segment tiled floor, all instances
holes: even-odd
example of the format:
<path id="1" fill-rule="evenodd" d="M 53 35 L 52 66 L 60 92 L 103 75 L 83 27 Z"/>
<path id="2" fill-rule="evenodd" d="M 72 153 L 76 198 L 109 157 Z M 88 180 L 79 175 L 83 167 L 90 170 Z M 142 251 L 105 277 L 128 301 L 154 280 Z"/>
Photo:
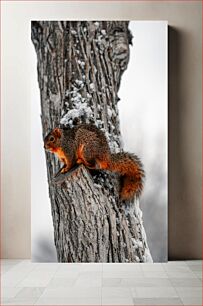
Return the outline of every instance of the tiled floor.
<path id="1" fill-rule="evenodd" d="M 1 283 L 2 287 L 1 294 L 2 300 L 0 305 L 202 305 L 202 261 L 187 261 L 151 264 L 82 264 L 32 263 L 27 260 L 1 260 Z"/>

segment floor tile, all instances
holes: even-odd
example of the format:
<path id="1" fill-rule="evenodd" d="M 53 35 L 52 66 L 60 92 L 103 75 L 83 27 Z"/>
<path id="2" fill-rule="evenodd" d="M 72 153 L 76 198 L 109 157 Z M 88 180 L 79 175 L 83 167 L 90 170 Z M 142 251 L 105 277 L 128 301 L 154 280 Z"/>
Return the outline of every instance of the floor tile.
<path id="1" fill-rule="evenodd" d="M 18 286 L 23 287 L 46 287 L 55 274 L 55 272 L 46 271 L 34 271 L 30 273 L 29 273 L 27 277 L 26 277 L 20 282 L 19 282 Z"/>
<path id="2" fill-rule="evenodd" d="M 9 298 L 1 298 L 1 305 L 7 305 L 8 302 L 9 304 Z"/>
<path id="3" fill-rule="evenodd" d="M 31 265 L 25 265 L 21 263 L 17 264 L 19 265 L 16 265 L 11 269 L 7 272 L 3 274 L 1 279 L 3 287 L 4 286 L 17 286 L 21 281 L 27 277 L 29 273 L 33 270 L 33 266 Z"/>
<path id="4" fill-rule="evenodd" d="M 100 278 L 81 278 L 79 277 L 75 282 L 75 286 L 84 287 L 93 287 L 91 288 L 97 287 L 101 287 L 102 285 L 102 280 L 101 276 Z"/>
<path id="5" fill-rule="evenodd" d="M 75 286 L 73 287 L 66 288 L 52 289 L 45 289 L 41 297 L 56 298 L 71 298 L 78 298 L 78 296 L 82 298 L 91 297 L 97 298 L 101 297 L 101 288 L 97 288 L 96 286 L 93 290 L 91 287 L 83 287 Z"/>
<path id="6" fill-rule="evenodd" d="M 161 306 L 166 305 L 183 305 L 183 303 L 181 299 L 179 298 L 134 298 L 134 305 L 151 305 L 149 306 L 163 305 Z"/>
<path id="7" fill-rule="evenodd" d="M 84 271 L 79 273 L 79 278 L 82 279 L 89 279 L 94 278 L 92 279 L 97 278 L 102 278 L 102 272 L 100 271 Z"/>
<path id="8" fill-rule="evenodd" d="M 181 298 L 184 297 L 189 297 L 187 298 L 194 297 L 202 297 L 202 287 L 179 287 L 175 288 L 176 291 Z"/>
<path id="9" fill-rule="evenodd" d="M 170 283 L 171 281 L 172 286 L 177 287 L 200 287 L 202 283 L 200 279 L 196 278 L 170 278 Z"/>
<path id="10" fill-rule="evenodd" d="M 3 265 L 0 270 L 0 273 L 3 274 L 7 272 L 13 268 L 13 265 Z"/>
<path id="11" fill-rule="evenodd" d="M 83 305 L 87 306 L 92 305 L 102 305 L 101 301 L 101 297 L 74 297 L 76 298 L 68 297 L 64 298 L 60 297 L 56 298 L 40 297 L 42 298 L 38 299 L 35 305 L 55 305 L 53 306 L 60 305 Z M 80 295 L 80 292 L 78 292 L 78 295 Z"/>
<path id="12" fill-rule="evenodd" d="M 114 271 L 103 271 L 103 278 L 133 278 L 137 277 L 135 278 L 143 277 L 144 275 L 142 271 L 121 271 L 118 270 Z"/>
<path id="13" fill-rule="evenodd" d="M 197 276 L 192 271 L 190 272 L 182 272 L 178 271 L 174 272 L 176 271 L 173 272 L 167 271 L 167 274 L 169 278 L 183 278 L 181 279 L 186 278 L 197 278 Z"/>
<path id="14" fill-rule="evenodd" d="M 186 265 L 180 265 L 176 264 L 178 265 L 173 264 L 175 265 L 171 265 L 167 264 L 169 265 L 164 265 L 163 267 L 165 271 L 170 272 L 185 272 L 190 273 L 191 271 L 191 269 Z"/>
<path id="15" fill-rule="evenodd" d="M 109 287 L 105 287 L 103 288 L 102 289 L 102 299 L 105 298 L 129 298 L 127 297 L 131 296 L 131 292 L 130 288 L 119 287 L 115 287 L 107 288 Z"/>
<path id="16" fill-rule="evenodd" d="M 43 293 L 45 288 L 41 287 L 25 287 L 21 289 L 16 296 L 16 298 L 35 298 L 35 297 L 39 298 L 42 294 Z"/>
<path id="17" fill-rule="evenodd" d="M 190 266 L 193 265 L 202 265 L 202 260 L 186 260 L 185 263 Z"/>
<path id="18" fill-rule="evenodd" d="M 199 305 L 203 305 L 203 302 L 201 297 L 189 297 L 191 298 L 186 297 L 182 297 L 181 299 L 183 303 L 183 305 L 188 305 L 192 306 Z"/>
<path id="19" fill-rule="evenodd" d="M 54 276 L 54 277 L 59 278 L 68 278 L 66 279 L 70 278 L 72 279 L 74 278 L 78 278 L 79 276 L 80 271 L 73 271 L 61 270 L 57 270 L 57 271 Z"/>
<path id="20" fill-rule="evenodd" d="M 22 288 L 10 287 L 2 287 L 1 290 L 1 297 L 5 299 L 6 298 L 11 298 L 15 297 L 18 293 L 19 292 L 20 292 Z"/>
<path id="21" fill-rule="evenodd" d="M 127 306 L 134 305 L 133 298 L 129 297 L 122 298 L 120 297 L 115 297 L 111 298 L 109 297 L 104 298 L 106 297 L 102 298 L 102 305 L 106 305 L 110 306 L 114 305 L 118 306 L 120 305 L 124 306 L 125 305 Z"/>
<path id="22" fill-rule="evenodd" d="M 202 265 L 200 264 L 196 264 L 198 265 L 192 265 L 188 266 L 191 271 L 200 272 L 202 272 Z"/>
<path id="23" fill-rule="evenodd" d="M 122 279 L 121 284 L 122 287 L 128 287 L 132 288 L 137 287 L 172 287 L 171 283 L 169 279 L 149 278 L 138 278 L 140 279 L 134 278 L 135 279 L 131 278 L 127 279 Z"/>
<path id="24" fill-rule="evenodd" d="M 58 263 L 58 271 L 73 272 L 102 272 L 102 263 Z"/>
<path id="25" fill-rule="evenodd" d="M 141 265 L 141 269 L 146 272 L 159 272 L 164 271 L 164 269 L 161 263 L 141 263 L 143 264 L 139 264 Z"/>
<path id="26" fill-rule="evenodd" d="M 183 265 L 183 266 L 187 265 L 186 261 L 184 260 L 185 261 L 178 260 L 176 261 L 169 261 L 165 263 L 162 263 L 163 267 L 165 265 L 180 265 L 178 266 Z"/>
<path id="27" fill-rule="evenodd" d="M 130 271 L 139 272 L 139 271 L 141 272 L 142 271 L 141 264 L 133 263 L 128 263 L 124 264 L 120 263 L 104 263 L 103 266 L 103 271 L 111 272 L 118 271 L 126 271 L 124 272 Z"/>
<path id="28" fill-rule="evenodd" d="M 199 272 L 193 271 L 193 273 L 197 278 L 202 279 L 202 272 Z"/>
<path id="29" fill-rule="evenodd" d="M 77 278 L 57 278 L 55 277 L 48 283 L 47 288 L 51 289 L 51 288 L 55 289 L 62 288 L 73 287 L 75 285 Z"/>
<path id="30" fill-rule="evenodd" d="M 74 271 L 82 271 L 83 264 L 81 263 L 58 263 L 58 270 Z"/>
<path id="31" fill-rule="evenodd" d="M 102 287 L 122 287 L 122 284 L 121 284 L 123 280 L 124 279 L 118 278 L 102 278 Z"/>
<path id="32" fill-rule="evenodd" d="M 98 271 L 102 272 L 103 263 L 82 263 L 82 271 L 89 271 L 87 272 L 92 271 L 96 271 L 100 272 Z"/>
<path id="33" fill-rule="evenodd" d="M 159 288 L 153 287 L 138 287 L 134 289 L 132 289 L 132 293 L 133 297 L 150 298 L 160 298 L 164 297 L 171 298 L 179 297 L 177 293 L 173 287 L 157 287 Z"/>
<path id="34" fill-rule="evenodd" d="M 55 263 L 35 263 L 34 262 L 35 266 L 33 270 L 35 272 L 43 272 L 41 273 L 45 272 L 46 274 L 47 270 L 49 272 L 55 272 L 59 269 L 60 265 L 61 264 Z"/>
<path id="35" fill-rule="evenodd" d="M 12 298 L 5 302 L 6 303 L 2 305 L 24 305 L 28 306 L 29 305 L 33 305 L 37 302 L 38 298 L 36 297 L 23 298 L 19 298 L 15 297 L 16 298 Z"/>
<path id="36" fill-rule="evenodd" d="M 161 279 L 165 278 L 168 278 L 167 272 L 163 271 L 153 271 L 155 272 L 149 271 L 144 271 L 143 274 L 144 277 L 147 278 L 163 278 Z"/>

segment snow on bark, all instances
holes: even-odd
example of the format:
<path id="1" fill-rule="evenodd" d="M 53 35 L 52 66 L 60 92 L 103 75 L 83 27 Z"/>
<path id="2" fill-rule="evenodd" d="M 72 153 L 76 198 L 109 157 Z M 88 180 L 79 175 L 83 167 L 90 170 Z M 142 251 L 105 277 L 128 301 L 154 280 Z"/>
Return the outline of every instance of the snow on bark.
<path id="1" fill-rule="evenodd" d="M 128 22 L 118 21 L 83 22 L 63 21 L 32 21 L 32 40 L 37 54 L 38 64 L 38 79 L 41 97 L 43 137 L 52 129 L 57 126 L 67 126 L 71 127 L 82 122 L 93 123 L 105 132 L 112 152 L 118 152 L 122 151 L 120 134 L 118 108 L 118 91 L 122 74 L 127 67 L 129 59 L 129 47 L 132 37 L 128 29 Z M 53 154 L 46 153 L 47 171 L 52 212 L 55 244 L 59 262 L 144 262 L 152 260 L 148 246 L 138 201 L 131 203 L 121 203 L 119 196 L 119 176 L 103 171 L 91 172 L 82 165 L 61 184 L 54 183 L 53 178 L 60 166 L 59 162 Z"/>

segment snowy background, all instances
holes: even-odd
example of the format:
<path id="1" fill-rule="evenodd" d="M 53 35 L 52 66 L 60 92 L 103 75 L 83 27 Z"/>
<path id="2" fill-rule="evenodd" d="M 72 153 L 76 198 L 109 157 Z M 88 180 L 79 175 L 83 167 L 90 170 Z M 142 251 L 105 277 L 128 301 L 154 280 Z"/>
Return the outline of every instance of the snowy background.
<path id="1" fill-rule="evenodd" d="M 121 130 L 125 150 L 137 154 L 141 159 L 144 165 L 146 176 L 145 188 L 140 201 L 140 205 L 143 212 L 143 218 L 149 246 L 154 262 L 162 262 L 167 260 L 167 182 L 167 107 L 167 22 L 163 21 L 131 21 L 129 27 L 133 35 L 133 46 L 130 47 L 130 59 L 128 67 L 124 73 L 121 80 L 121 86 L 118 93 L 120 99 L 119 104 L 119 111 Z M 34 48 L 32 46 L 31 79 L 31 125 L 31 150 L 32 154 L 31 161 L 31 185 L 32 191 L 31 195 L 32 207 L 32 260 L 42 262 L 57 261 L 53 237 L 53 229 L 46 173 L 46 165 L 43 145 L 40 114 L 40 95 L 37 81 L 36 56 Z"/>

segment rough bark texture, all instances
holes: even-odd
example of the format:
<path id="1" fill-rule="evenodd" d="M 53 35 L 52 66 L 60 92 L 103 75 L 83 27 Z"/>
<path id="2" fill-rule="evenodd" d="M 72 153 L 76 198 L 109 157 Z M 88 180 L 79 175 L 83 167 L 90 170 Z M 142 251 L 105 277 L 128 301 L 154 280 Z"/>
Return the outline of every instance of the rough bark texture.
<path id="1" fill-rule="evenodd" d="M 81 122 L 93 122 L 104 131 L 109 142 L 112 152 L 117 152 L 121 151 L 119 120 L 117 104 L 118 100 L 117 94 L 122 74 L 127 67 L 129 59 L 129 44 L 132 38 L 128 28 L 128 22 L 115 21 L 109 22 L 80 22 L 32 21 L 32 39 L 37 54 L 38 64 L 38 78 L 41 96 L 41 101 L 43 137 L 53 128 L 60 125 L 65 126 L 72 126 Z M 132 203 L 120 203 L 118 194 L 119 180 L 117 176 L 103 171 L 91 173 L 82 165 L 60 185 L 53 182 L 53 177 L 60 167 L 58 160 L 53 154 L 46 153 L 48 179 L 53 221 L 55 243 L 59 262 L 141 262 L 150 261 L 151 259 L 142 222 L 142 216 L 138 202 Z"/>

